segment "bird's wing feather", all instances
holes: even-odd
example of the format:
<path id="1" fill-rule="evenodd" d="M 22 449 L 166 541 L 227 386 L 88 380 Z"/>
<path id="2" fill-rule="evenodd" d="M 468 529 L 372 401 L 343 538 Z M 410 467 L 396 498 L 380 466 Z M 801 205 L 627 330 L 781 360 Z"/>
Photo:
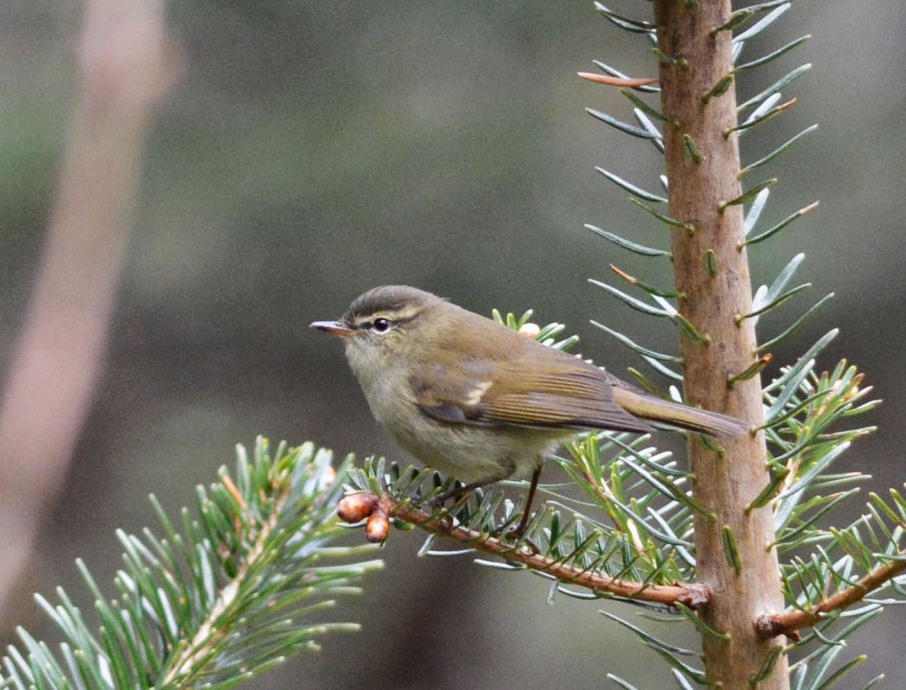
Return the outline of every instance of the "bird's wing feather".
<path id="1" fill-rule="evenodd" d="M 425 414 L 448 423 L 487 426 L 513 426 L 546 429 L 602 429 L 626 431 L 648 431 L 651 427 L 629 413 L 614 401 L 612 391 L 614 379 L 608 374 L 577 359 L 565 355 L 561 358 L 547 359 L 542 371 L 520 362 L 518 356 L 507 362 L 496 362 L 492 368 L 474 360 L 458 364 L 452 370 L 442 365 L 427 365 L 411 378 L 416 402 Z"/>

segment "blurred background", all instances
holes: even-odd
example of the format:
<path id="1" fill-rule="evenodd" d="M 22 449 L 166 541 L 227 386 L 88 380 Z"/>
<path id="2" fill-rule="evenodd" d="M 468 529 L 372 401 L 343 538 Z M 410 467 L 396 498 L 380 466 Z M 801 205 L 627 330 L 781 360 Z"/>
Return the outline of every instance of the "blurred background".
<path id="1" fill-rule="evenodd" d="M 155 522 L 146 496 L 153 491 L 171 510 L 193 502 L 194 485 L 214 481 L 217 466 L 233 461 L 235 443 L 251 445 L 258 434 L 296 444 L 310 439 L 345 453 L 407 459 L 374 424 L 336 342 L 308 329 L 311 320 L 334 318 L 363 290 L 382 283 L 408 283 L 441 294 L 474 311 L 535 309 L 538 322 L 560 321 L 582 337 L 581 351 L 621 376 L 635 361 L 629 352 L 587 323 L 592 318 L 665 350 L 675 338 L 586 282 L 607 278 L 611 261 L 651 283 L 666 284 L 668 265 L 638 260 L 582 228 L 588 222 L 664 247 L 666 231 L 593 170 L 597 164 L 654 191 L 661 162 L 651 145 L 618 133 L 584 114 L 587 105 L 631 120 L 631 106 L 614 90 L 575 77 L 599 58 L 634 76 L 657 76 L 644 40 L 630 40 L 595 12 L 591 2 L 393 2 L 281 0 L 260 3 L 219 0 L 172 6 L 169 26 L 182 54 L 182 72 L 154 123 L 99 390 L 59 497 L 43 526 L 28 588 L 46 593 L 62 584 L 85 609 L 91 607 L 72 562 L 83 557 L 100 583 L 108 586 L 121 560 L 114 528 L 136 531 Z M 837 298 L 774 357 L 775 365 L 788 363 L 832 326 L 843 330 L 818 364 L 829 369 L 843 356 L 859 366 L 887 403 L 870 419 L 882 429 L 843 456 L 840 470 L 858 468 L 875 476 L 872 491 L 903 483 L 903 444 L 895 433 L 904 420 L 904 301 L 902 208 L 906 75 L 906 5 L 884 1 L 797 3 L 776 28 L 745 48 L 749 60 L 808 32 L 813 40 L 777 65 L 740 78 L 741 101 L 805 61 L 814 69 L 783 93 L 799 105 L 742 140 L 744 160 L 751 163 L 814 121 L 821 125 L 761 177 L 778 176 L 761 228 L 820 198 L 820 209 L 751 254 L 756 283 L 770 281 L 796 252 L 807 254 L 799 277 L 814 283 L 811 301 L 833 290 Z M 422 536 L 395 532 L 384 550 L 388 568 L 368 579 L 364 596 L 343 601 L 341 618 L 364 623 L 362 634 L 326 637 L 322 654 L 298 657 L 247 687 L 345 688 L 366 679 L 371 688 L 498 688 L 603 687 L 611 671 L 645 688 L 676 687 L 657 660 L 596 611 L 601 608 L 632 616 L 634 611 L 559 598 L 549 606 L 547 581 L 475 567 L 468 558 L 415 559 Z M 75 88 L 73 54 L 79 28 L 79 4 L 68 0 L 8 0 L 0 5 L 0 324 L 0 364 L 8 365 L 38 264 Z M 870 651 L 862 678 L 904 675 L 903 613 L 892 611 L 853 642 L 846 658 Z M 761 325 L 762 337 L 774 335 L 808 306 L 802 296 Z M 26 597 L 15 622 L 52 640 L 54 634 Z M 617 10 L 641 17 L 651 5 L 625 0 Z"/>

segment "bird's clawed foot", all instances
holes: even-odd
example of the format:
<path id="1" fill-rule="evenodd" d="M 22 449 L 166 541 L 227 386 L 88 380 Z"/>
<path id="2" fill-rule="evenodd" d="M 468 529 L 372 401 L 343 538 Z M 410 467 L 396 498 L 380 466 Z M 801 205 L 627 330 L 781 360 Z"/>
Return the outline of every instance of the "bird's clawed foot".
<path id="1" fill-rule="evenodd" d="M 430 499 L 429 504 L 435 509 L 443 508 L 445 503 L 451 499 L 456 499 L 455 503 L 446 509 L 442 518 L 445 522 L 452 520 L 451 516 L 467 502 L 475 490 L 496 482 L 500 479 L 493 479 L 457 486 L 440 493 Z M 522 542 L 534 553 L 540 553 L 537 547 L 531 540 L 523 538 L 532 515 L 531 508 L 536 493 L 541 471 L 540 463 L 535 469 L 532 476 L 522 515 L 517 526 L 501 535 L 504 540 L 514 543 Z"/>

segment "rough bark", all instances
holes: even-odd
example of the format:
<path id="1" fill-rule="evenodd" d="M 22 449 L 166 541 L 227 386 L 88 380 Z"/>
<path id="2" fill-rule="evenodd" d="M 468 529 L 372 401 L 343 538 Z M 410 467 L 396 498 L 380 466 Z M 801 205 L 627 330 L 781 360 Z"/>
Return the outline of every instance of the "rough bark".
<path id="1" fill-rule="evenodd" d="M 739 318 L 752 310 L 752 297 L 746 251 L 739 248 L 744 238 L 742 205 L 724 205 L 740 195 L 738 137 L 726 134 L 737 122 L 736 98 L 733 86 L 719 95 L 712 92 L 732 71 L 730 31 L 711 32 L 730 18 L 730 0 L 655 0 L 659 47 L 666 57 L 660 68 L 663 112 L 672 123 L 664 127 L 671 216 L 689 227 L 673 229 L 672 245 L 675 277 L 682 294 L 680 309 L 707 341 L 684 336 L 681 346 L 684 362 L 686 397 L 690 403 L 725 412 L 760 426 L 763 418 L 759 376 L 730 385 L 729 379 L 750 367 L 755 360 L 756 339 L 752 320 Z M 756 633 L 755 622 L 762 613 L 784 610 L 776 553 L 767 546 L 774 540 L 770 510 L 744 511 L 769 480 L 764 437 L 761 433 L 720 440 L 721 452 L 699 438 L 690 438 L 689 451 L 696 500 L 715 514 L 715 520 L 696 515 L 695 534 L 698 579 L 715 593 L 711 604 L 702 614 L 713 628 L 729 635 L 729 641 L 706 637 L 702 640 L 707 677 L 727 690 L 751 688 L 770 654 L 783 640 L 764 640 Z M 753 687 L 775 690 L 789 688 L 786 658 L 782 655 L 770 673 Z M 735 543 L 739 559 L 734 563 L 726 547 L 729 536 Z"/>

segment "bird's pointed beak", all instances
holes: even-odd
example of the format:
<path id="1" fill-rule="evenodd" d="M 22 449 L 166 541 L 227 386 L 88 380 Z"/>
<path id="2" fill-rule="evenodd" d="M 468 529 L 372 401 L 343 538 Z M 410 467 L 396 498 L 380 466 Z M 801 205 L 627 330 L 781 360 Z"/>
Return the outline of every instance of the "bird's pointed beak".
<path id="1" fill-rule="evenodd" d="M 327 333 L 343 337 L 347 337 L 353 334 L 355 331 L 342 322 L 338 321 L 317 321 L 310 324 L 310 327 Z"/>

